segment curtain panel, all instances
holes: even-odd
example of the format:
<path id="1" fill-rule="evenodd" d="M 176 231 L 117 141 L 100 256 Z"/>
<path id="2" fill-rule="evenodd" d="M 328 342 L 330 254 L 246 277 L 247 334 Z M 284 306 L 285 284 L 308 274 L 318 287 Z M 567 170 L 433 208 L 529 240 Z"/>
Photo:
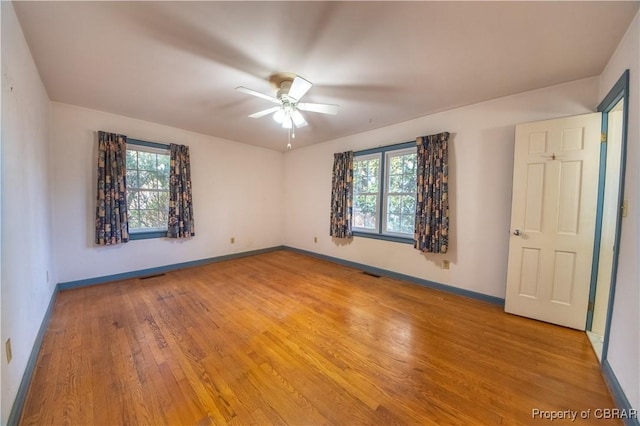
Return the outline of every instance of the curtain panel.
<path id="1" fill-rule="evenodd" d="M 341 153 L 334 153 L 334 159 L 332 181 L 331 210 L 330 221 L 330 236 L 337 238 L 347 238 L 352 237 L 352 214 L 353 180 L 353 160 L 354 156 L 353 151 L 348 151 Z"/>
<path id="2" fill-rule="evenodd" d="M 95 227 L 95 244 L 100 245 L 113 245 L 129 242 L 127 207 L 126 180 L 126 136 L 99 131 L 98 136 L 97 192 L 97 201 Z"/>
<path id="3" fill-rule="evenodd" d="M 190 166 L 189 147 L 182 145 L 170 144 L 170 172 L 168 226 L 167 237 L 172 238 L 186 238 L 195 236 L 195 228 L 193 214 L 192 189 Z"/>
<path id="4" fill-rule="evenodd" d="M 449 133 L 445 132 L 436 135 L 417 137 L 417 162 L 418 166 L 416 211 L 414 237 L 414 247 L 422 252 L 433 253 L 446 253 L 448 249 L 449 217 L 448 182 L 448 149 Z"/>

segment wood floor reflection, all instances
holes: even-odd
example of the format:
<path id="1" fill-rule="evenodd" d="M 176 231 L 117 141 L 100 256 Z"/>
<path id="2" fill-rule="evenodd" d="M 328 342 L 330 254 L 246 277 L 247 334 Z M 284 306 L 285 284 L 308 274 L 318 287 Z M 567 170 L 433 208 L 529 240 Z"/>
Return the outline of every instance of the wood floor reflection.
<path id="1" fill-rule="evenodd" d="M 285 250 L 173 272 L 144 280 L 136 279 L 60 292 L 41 349 L 20 424 L 124 425 L 251 424 L 460 424 L 547 424 L 531 417 L 533 410 L 582 410 L 615 407 L 585 333 L 505 314 L 501 307 L 388 278 L 375 278 L 357 270 Z M 611 420 L 598 420 L 599 425 L 622 423 Z"/>

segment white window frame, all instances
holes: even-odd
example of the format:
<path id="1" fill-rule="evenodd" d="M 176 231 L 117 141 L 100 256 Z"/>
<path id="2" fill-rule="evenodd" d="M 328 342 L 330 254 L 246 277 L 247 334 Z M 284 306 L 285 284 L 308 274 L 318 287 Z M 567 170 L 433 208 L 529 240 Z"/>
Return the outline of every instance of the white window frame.
<path id="1" fill-rule="evenodd" d="M 132 139 L 127 139 L 127 151 L 147 152 L 148 153 L 170 156 L 169 146 L 168 145 Z M 150 228 L 141 228 L 129 229 L 130 239 L 134 240 L 138 239 L 157 238 L 165 237 L 168 230 L 168 223 L 162 227 Z M 129 203 L 130 191 L 133 190 L 141 191 L 141 188 L 130 188 L 127 182 L 127 200 Z M 169 192 L 168 185 L 166 190 L 154 190 L 158 192 Z M 168 204 L 167 202 L 166 209 L 168 213 Z"/>
<path id="2" fill-rule="evenodd" d="M 416 189 L 418 189 L 414 187 L 411 193 L 406 192 L 390 193 L 390 179 L 391 157 L 403 156 L 413 154 L 417 154 L 417 147 L 412 148 L 393 150 L 385 152 L 385 169 L 383 186 L 384 188 L 383 198 L 382 225 L 382 234 L 406 238 L 413 238 L 414 234 L 413 232 L 407 233 L 388 230 L 388 199 L 389 195 L 410 195 L 417 196 Z M 415 222 L 415 207 L 414 209 L 413 217 Z"/>
<path id="3" fill-rule="evenodd" d="M 383 185 L 382 178 L 382 172 L 383 162 L 381 153 L 373 153 L 375 154 L 370 154 L 354 156 L 354 163 L 357 161 L 365 161 L 377 159 L 379 160 L 378 171 L 378 191 L 376 192 L 356 193 L 355 176 L 354 174 L 354 188 L 353 195 L 354 201 L 353 205 L 355 211 L 355 200 L 357 195 L 376 195 L 376 215 L 375 226 L 373 229 L 361 227 L 353 225 L 352 229 L 357 232 L 372 233 L 376 234 L 380 232 L 380 227 L 381 201 L 381 189 Z M 354 168 L 355 170 L 355 163 Z"/>

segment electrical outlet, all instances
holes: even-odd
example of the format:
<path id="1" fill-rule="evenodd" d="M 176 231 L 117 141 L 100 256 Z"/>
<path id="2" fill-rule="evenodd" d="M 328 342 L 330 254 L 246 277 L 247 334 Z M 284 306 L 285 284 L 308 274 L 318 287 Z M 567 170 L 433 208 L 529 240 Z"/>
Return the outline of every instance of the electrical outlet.
<path id="1" fill-rule="evenodd" d="M 48 284 L 50 281 L 50 277 L 48 269 L 46 272 L 46 280 Z"/>
<path id="2" fill-rule="evenodd" d="M 317 243 L 318 241 L 318 237 L 316 237 L 318 236 L 314 237 L 314 243 Z"/>
<path id="3" fill-rule="evenodd" d="M 443 260 L 442 263 L 442 269 L 447 270 L 451 269 L 450 268 L 450 261 L 448 260 Z"/>
<path id="4" fill-rule="evenodd" d="M 7 363 L 10 363 L 12 359 L 11 338 L 8 338 L 5 344 L 5 349 L 7 361 Z"/>
<path id="5" fill-rule="evenodd" d="M 230 238 L 230 243 L 233 244 L 235 243 L 235 238 L 233 237 Z"/>

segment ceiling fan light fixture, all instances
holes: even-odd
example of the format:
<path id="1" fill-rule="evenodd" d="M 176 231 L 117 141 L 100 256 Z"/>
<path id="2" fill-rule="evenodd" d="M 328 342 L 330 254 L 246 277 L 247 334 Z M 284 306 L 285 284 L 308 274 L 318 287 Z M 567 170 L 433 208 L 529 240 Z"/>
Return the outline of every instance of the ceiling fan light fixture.
<path id="1" fill-rule="evenodd" d="M 291 118 L 289 115 L 285 115 L 285 116 L 282 123 L 282 127 L 286 129 L 291 129 L 293 125 L 293 123 Z"/>
<path id="2" fill-rule="evenodd" d="M 285 113 L 284 109 L 280 108 L 274 113 L 273 118 L 277 123 L 282 124 L 285 117 Z"/>

